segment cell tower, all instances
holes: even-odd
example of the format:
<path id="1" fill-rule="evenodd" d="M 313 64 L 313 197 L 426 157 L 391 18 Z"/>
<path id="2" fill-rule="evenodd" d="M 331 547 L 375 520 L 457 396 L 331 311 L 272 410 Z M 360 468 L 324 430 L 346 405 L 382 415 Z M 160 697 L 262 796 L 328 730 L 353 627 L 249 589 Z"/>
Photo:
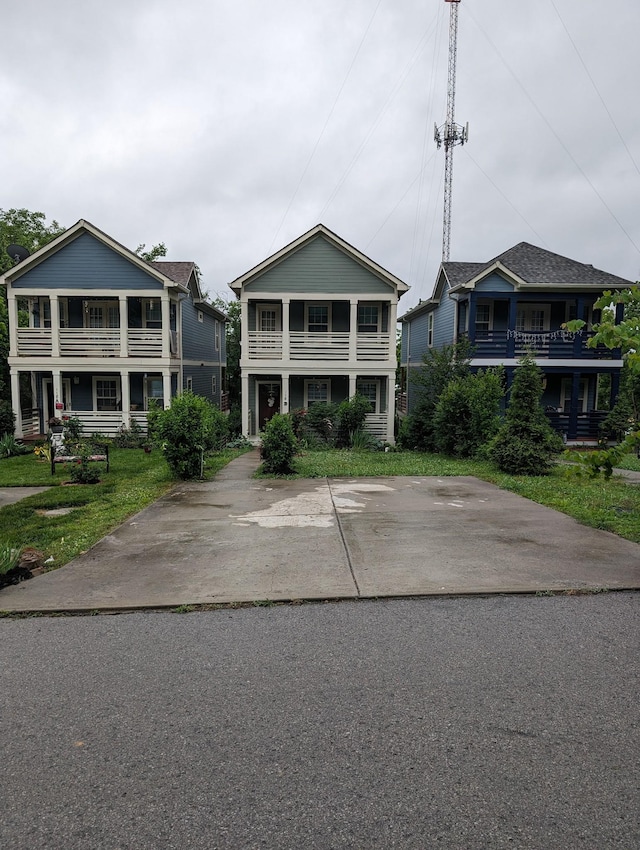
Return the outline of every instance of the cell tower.
<path id="1" fill-rule="evenodd" d="M 461 0 L 445 0 L 450 5 L 449 48 L 447 102 L 446 123 L 439 128 L 436 123 L 434 137 L 438 148 L 444 145 L 445 155 L 443 232 L 442 255 L 442 262 L 449 261 L 451 228 L 452 187 L 453 175 L 453 150 L 456 145 L 462 145 L 468 141 L 468 123 L 464 127 L 455 123 L 455 100 L 458 12 L 458 6 Z"/>

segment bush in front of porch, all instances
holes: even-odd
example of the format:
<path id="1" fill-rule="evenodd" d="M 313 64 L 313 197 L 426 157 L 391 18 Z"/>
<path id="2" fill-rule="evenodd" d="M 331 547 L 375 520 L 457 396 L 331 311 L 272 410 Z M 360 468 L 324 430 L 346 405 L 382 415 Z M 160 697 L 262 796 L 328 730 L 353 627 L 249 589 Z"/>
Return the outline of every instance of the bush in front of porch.
<path id="1" fill-rule="evenodd" d="M 165 458 L 174 476 L 184 480 L 202 477 L 205 457 L 211 452 L 222 448 L 225 444 L 228 433 L 226 417 L 206 399 L 188 391 L 172 398 L 170 407 L 157 413 L 153 427 L 154 432 L 162 443 Z"/>

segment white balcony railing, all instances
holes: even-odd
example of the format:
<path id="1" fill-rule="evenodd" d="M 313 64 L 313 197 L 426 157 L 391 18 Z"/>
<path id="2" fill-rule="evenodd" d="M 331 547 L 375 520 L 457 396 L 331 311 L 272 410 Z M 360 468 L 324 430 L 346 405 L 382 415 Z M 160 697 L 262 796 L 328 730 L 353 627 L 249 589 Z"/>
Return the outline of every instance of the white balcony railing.
<path id="1" fill-rule="evenodd" d="M 61 328 L 59 332 L 60 336 L 60 356 L 78 356 L 109 357 L 120 356 L 120 328 Z"/>
<path id="2" fill-rule="evenodd" d="M 118 357 L 121 353 L 121 330 L 117 328 L 108 329 L 80 328 L 61 328 L 59 332 L 60 346 L 60 357 Z M 158 329 L 125 329 L 128 357 L 162 357 L 163 329 Z M 52 329 L 30 328 L 17 328 L 17 356 L 26 357 L 52 356 Z M 178 356 L 178 334 L 171 330 L 170 343 L 171 356 Z"/>
<path id="3" fill-rule="evenodd" d="M 365 430 L 377 438 L 384 441 L 387 437 L 387 432 L 388 414 L 384 413 L 377 414 L 367 414 L 365 420 Z"/>
<path id="4" fill-rule="evenodd" d="M 19 356 L 50 356 L 52 352 L 52 338 L 50 329 L 32 328 L 17 328 L 18 352 Z"/>
<path id="5" fill-rule="evenodd" d="M 290 332 L 290 359 L 295 360 L 349 360 L 349 333 L 341 332 Z"/>
<path id="6" fill-rule="evenodd" d="M 129 356 L 141 357 L 142 356 L 155 356 L 160 357 L 162 354 L 162 339 L 163 333 L 162 329 L 129 329 L 127 334 L 128 344 L 128 352 Z"/>
<path id="7" fill-rule="evenodd" d="M 253 360 L 279 360 L 288 357 L 292 360 L 348 361 L 350 357 L 350 340 L 352 335 L 347 332 L 307 332 L 291 331 L 289 335 L 289 353 L 283 350 L 283 332 L 272 332 L 248 331 L 248 359 Z M 362 361 L 380 361 L 393 360 L 395 352 L 391 351 L 391 335 L 386 333 L 357 334 L 356 343 L 356 359 Z"/>

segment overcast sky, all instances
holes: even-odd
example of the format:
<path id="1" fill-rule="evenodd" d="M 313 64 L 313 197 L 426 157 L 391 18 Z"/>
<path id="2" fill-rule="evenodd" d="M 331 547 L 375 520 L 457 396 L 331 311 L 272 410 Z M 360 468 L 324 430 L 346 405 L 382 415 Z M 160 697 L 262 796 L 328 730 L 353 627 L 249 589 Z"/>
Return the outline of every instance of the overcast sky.
<path id="1" fill-rule="evenodd" d="M 165 241 L 169 259 L 197 261 L 208 293 L 233 297 L 226 284 L 320 221 L 411 286 L 399 312 L 430 296 L 441 257 L 444 153 L 433 142 L 433 125 L 445 122 L 449 4 L 441 0 L 139 0 L 24 0 L 2 7 L 0 71 L 0 207 L 39 210 L 67 227 L 84 217 L 128 247 Z M 462 0 L 459 7 L 456 121 L 470 126 L 470 144 L 455 149 L 451 260 L 485 261 L 523 240 L 630 279 L 640 279 L 640 49 L 640 2 L 633 0 Z"/>

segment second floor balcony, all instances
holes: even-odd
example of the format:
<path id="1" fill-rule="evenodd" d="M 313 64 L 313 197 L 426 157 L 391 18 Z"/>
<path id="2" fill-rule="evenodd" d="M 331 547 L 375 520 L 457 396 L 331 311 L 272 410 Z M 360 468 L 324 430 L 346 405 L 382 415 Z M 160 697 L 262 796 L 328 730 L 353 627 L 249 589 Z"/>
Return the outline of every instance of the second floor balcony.
<path id="1" fill-rule="evenodd" d="M 163 329 L 141 328 L 59 328 L 58 334 L 59 357 L 161 357 L 163 348 Z M 49 357 L 54 356 L 53 334 L 51 328 L 17 328 L 17 355 L 21 357 Z M 178 356 L 178 334 L 174 331 L 168 331 L 170 356 Z"/>
<path id="2" fill-rule="evenodd" d="M 245 356 L 250 360 L 333 361 L 348 361 L 352 359 L 359 361 L 379 361 L 392 360 L 395 356 L 395 342 L 389 333 L 360 333 L 352 335 L 347 332 L 316 332 L 290 331 L 287 336 L 281 331 L 248 331 L 248 346 Z"/>
<path id="3" fill-rule="evenodd" d="M 496 330 L 476 330 L 472 342 L 474 349 L 474 358 L 519 358 L 529 352 L 538 358 L 559 359 L 619 359 L 619 352 L 608 349 L 603 346 L 589 347 L 588 343 L 593 334 L 590 330 L 573 333 L 560 329 L 546 331 Z"/>

